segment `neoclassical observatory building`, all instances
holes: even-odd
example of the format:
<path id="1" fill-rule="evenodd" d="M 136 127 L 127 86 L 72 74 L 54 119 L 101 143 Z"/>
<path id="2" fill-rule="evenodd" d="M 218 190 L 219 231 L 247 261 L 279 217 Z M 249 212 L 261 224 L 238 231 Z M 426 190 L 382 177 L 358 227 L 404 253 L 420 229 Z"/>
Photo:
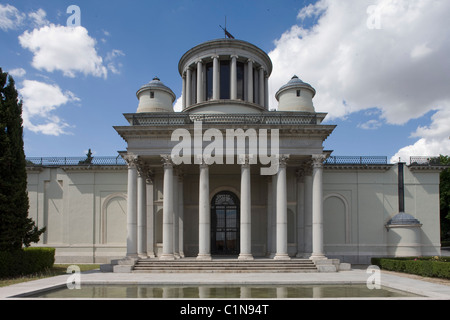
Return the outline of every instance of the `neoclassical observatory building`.
<path id="1" fill-rule="evenodd" d="M 109 262 L 115 258 L 134 262 L 138 259 L 173 260 L 190 258 L 204 261 L 225 256 L 245 261 L 263 257 L 275 260 L 310 259 L 317 263 L 331 258 L 350 263 L 369 263 L 372 256 L 436 255 L 440 253 L 439 226 L 439 174 L 441 167 L 416 161 L 407 166 L 388 164 L 386 157 L 339 157 L 324 149 L 323 143 L 336 127 L 322 123 L 327 114 L 316 111 L 321 108 L 313 104 L 316 89 L 294 75 L 286 75 L 286 83 L 276 92 L 277 106 L 269 106 L 268 80 L 272 71 L 272 62 L 266 53 L 251 43 L 235 39 L 219 39 L 202 43 L 189 50 L 181 57 L 178 66 L 182 88 L 182 112 L 174 112 L 175 93 L 156 77 L 137 91 L 138 105 L 134 112 L 123 114 L 129 125 L 113 127 L 127 143 L 127 150 L 119 152 L 121 159 L 114 162 L 94 158 L 90 163 L 44 163 L 38 159 L 30 159 L 29 173 L 30 213 L 43 225 L 48 226 L 42 245 L 56 246 L 58 261 Z"/>

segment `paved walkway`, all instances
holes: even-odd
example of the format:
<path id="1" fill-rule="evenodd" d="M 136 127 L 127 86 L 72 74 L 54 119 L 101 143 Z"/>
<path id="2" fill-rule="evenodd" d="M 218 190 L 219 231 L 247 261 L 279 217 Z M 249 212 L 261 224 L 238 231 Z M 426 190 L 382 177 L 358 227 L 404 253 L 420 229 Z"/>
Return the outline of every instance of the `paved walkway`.
<path id="1" fill-rule="evenodd" d="M 365 283 L 370 275 L 365 267 L 355 267 L 350 271 L 343 271 L 335 273 L 146 273 L 103 273 L 97 270 L 80 274 L 81 285 L 90 283 L 105 284 L 217 284 L 334 284 L 346 284 Z M 419 299 L 450 300 L 450 283 L 443 281 L 444 284 L 435 283 L 404 275 L 382 271 L 380 277 L 382 285 L 396 289 L 406 291 L 425 296 Z M 58 286 L 65 286 L 69 275 L 63 275 L 55 277 L 22 283 L 0 288 L 0 299 L 10 299 L 14 296 L 34 291 L 38 291 Z"/>

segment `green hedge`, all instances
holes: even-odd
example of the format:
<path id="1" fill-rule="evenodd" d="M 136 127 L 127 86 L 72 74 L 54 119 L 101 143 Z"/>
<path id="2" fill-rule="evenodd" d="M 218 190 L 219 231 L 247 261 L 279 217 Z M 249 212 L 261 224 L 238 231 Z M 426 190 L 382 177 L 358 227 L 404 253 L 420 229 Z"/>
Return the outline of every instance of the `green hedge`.
<path id="1" fill-rule="evenodd" d="M 55 259 L 55 248 L 28 247 L 21 250 L 10 252 L 0 252 L 0 278 L 18 276 L 31 274 L 41 272 L 53 266 Z"/>
<path id="2" fill-rule="evenodd" d="M 371 261 L 373 265 L 377 265 L 382 269 L 392 271 L 408 273 L 428 277 L 434 277 L 441 278 L 450 279 L 450 258 L 441 257 L 437 259 L 432 257 L 417 258 L 413 257 L 409 257 L 405 258 L 372 258 Z"/>

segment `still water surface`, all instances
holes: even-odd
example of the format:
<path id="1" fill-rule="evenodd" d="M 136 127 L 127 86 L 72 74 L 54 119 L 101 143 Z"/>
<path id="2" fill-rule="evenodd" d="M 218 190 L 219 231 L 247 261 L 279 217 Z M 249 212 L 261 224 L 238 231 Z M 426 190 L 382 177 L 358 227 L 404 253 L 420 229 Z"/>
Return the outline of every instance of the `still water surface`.
<path id="1" fill-rule="evenodd" d="M 277 298 L 281 299 L 292 298 L 360 298 L 364 297 L 371 298 L 394 297 L 418 297 L 418 295 L 386 287 L 382 287 L 379 289 L 370 289 L 364 284 L 342 285 L 297 285 L 281 286 L 253 285 L 243 286 L 233 285 L 215 286 L 203 285 L 199 286 L 191 285 L 180 286 L 170 285 L 165 286 L 147 285 L 125 285 L 81 285 L 81 289 L 69 289 L 65 286 L 62 288 L 53 289 L 31 295 L 27 295 L 27 297 L 45 298 L 95 298 L 101 299 L 108 298 L 117 298 L 121 299 L 128 298 L 133 299 L 140 298 L 163 299 L 174 299 L 183 298 L 194 299 L 225 298 Z"/>

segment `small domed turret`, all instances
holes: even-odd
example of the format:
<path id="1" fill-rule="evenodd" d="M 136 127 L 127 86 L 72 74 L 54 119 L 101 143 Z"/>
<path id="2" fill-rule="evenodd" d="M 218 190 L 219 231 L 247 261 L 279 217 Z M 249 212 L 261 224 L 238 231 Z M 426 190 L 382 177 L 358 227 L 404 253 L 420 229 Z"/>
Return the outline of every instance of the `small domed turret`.
<path id="1" fill-rule="evenodd" d="M 278 91 L 275 96 L 279 103 L 278 106 L 278 111 L 292 111 L 315 112 L 312 100 L 316 92 L 314 88 L 309 84 L 304 82 L 294 75 L 289 82 L 281 87 Z"/>
<path id="2" fill-rule="evenodd" d="M 173 104 L 176 98 L 176 97 L 172 90 L 163 84 L 157 76 L 153 80 L 139 89 L 136 94 L 139 102 L 137 113 L 148 112 L 174 112 L 173 108 Z"/>

